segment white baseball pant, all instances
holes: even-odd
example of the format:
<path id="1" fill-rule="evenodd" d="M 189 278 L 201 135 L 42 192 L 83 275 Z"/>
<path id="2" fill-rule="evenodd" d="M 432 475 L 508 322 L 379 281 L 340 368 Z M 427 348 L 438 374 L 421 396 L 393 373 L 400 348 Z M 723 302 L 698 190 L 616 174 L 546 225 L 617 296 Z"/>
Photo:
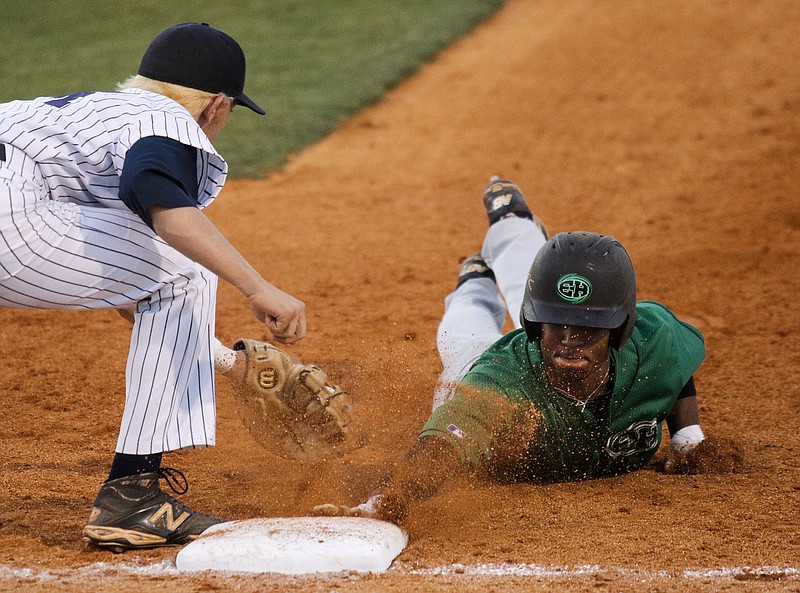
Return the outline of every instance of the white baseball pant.
<path id="1" fill-rule="evenodd" d="M 496 283 L 490 279 L 479 278 L 468 280 L 446 297 L 444 313 L 437 331 L 437 345 L 443 368 L 433 397 L 433 410 L 452 395 L 458 382 L 486 349 L 502 336 L 502 329 L 508 315 L 515 329 L 521 327 L 519 316 L 529 270 L 536 254 L 547 240 L 540 227 L 530 219 L 508 218 L 499 221 L 489 227 L 481 251 L 483 258 L 495 274 Z"/>
<path id="2" fill-rule="evenodd" d="M 143 455 L 189 447 L 214 445 L 216 414 L 212 346 L 215 320 L 217 277 L 165 243 L 134 214 L 127 210 L 91 206 L 49 200 L 46 184 L 33 161 L 22 152 L 6 144 L 5 161 L 0 163 L 0 306 L 12 308 L 82 310 L 135 307 L 134 321 L 126 370 L 126 398 L 116 450 L 120 453 Z"/>

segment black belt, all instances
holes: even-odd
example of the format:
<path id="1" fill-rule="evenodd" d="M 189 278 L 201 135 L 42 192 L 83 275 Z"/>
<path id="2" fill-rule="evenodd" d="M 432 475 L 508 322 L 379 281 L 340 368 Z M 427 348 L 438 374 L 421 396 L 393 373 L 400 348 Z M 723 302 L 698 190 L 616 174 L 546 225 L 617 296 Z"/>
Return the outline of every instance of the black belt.
<path id="1" fill-rule="evenodd" d="M 1 143 L 0 144 L 0 161 L 5 161 L 6 159 L 6 152 L 5 145 Z"/>

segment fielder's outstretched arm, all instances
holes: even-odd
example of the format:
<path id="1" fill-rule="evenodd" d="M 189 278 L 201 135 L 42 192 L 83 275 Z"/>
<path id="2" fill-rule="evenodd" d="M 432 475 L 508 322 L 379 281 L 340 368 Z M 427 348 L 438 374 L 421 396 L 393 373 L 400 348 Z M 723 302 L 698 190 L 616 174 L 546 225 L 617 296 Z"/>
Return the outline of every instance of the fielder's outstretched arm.
<path id="1" fill-rule="evenodd" d="M 248 300 L 254 315 L 267 326 L 277 341 L 284 343 L 292 343 L 304 338 L 306 331 L 305 306 L 303 302 L 282 291 L 265 280 L 230 243 L 202 211 L 194 207 L 165 208 L 160 206 L 154 206 L 149 209 L 155 232 L 170 245 L 194 261 L 202 265 L 237 288 Z"/>

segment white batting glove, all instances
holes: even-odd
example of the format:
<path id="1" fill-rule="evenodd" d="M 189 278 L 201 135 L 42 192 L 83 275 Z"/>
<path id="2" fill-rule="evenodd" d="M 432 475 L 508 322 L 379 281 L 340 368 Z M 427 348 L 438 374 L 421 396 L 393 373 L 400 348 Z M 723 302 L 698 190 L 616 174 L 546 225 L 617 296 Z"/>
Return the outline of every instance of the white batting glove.
<path id="1" fill-rule="evenodd" d="M 354 507 L 350 507 L 345 505 L 326 504 L 315 506 L 312 510 L 312 515 L 317 516 L 340 516 L 355 517 L 376 518 L 381 499 L 381 495 L 374 495 L 365 502 Z"/>
<path id="2" fill-rule="evenodd" d="M 685 454 L 692 450 L 704 440 L 704 434 L 700 426 L 695 424 L 682 428 L 670 437 L 670 448 L 674 453 Z"/>

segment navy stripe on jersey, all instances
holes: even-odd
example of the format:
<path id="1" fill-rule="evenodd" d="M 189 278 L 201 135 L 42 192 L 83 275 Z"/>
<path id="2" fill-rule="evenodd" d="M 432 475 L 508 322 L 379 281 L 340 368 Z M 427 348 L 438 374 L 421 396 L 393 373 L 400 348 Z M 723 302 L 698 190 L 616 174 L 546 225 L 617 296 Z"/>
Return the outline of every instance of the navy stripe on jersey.
<path id="1" fill-rule="evenodd" d="M 119 181 L 127 151 L 141 138 L 151 136 L 167 137 L 198 150 L 195 172 L 203 176 L 198 178 L 198 207 L 206 207 L 218 194 L 227 176 L 227 165 L 213 147 L 200 127 L 183 107 L 174 101 L 160 95 L 137 89 L 130 89 L 122 92 L 98 92 L 58 98 L 43 98 L 30 101 L 16 101 L 0 105 L 0 141 L 17 146 L 35 159 L 47 183 L 51 199 L 87 204 L 96 202 L 108 207 L 126 208 L 119 198 Z"/>
<path id="2" fill-rule="evenodd" d="M 192 206 L 197 206 L 197 149 L 167 138 L 151 136 L 138 140 L 128 151 L 120 179 L 119 192 L 121 200 L 151 228 L 153 223 L 148 209 L 156 205 L 169 208 Z"/>

